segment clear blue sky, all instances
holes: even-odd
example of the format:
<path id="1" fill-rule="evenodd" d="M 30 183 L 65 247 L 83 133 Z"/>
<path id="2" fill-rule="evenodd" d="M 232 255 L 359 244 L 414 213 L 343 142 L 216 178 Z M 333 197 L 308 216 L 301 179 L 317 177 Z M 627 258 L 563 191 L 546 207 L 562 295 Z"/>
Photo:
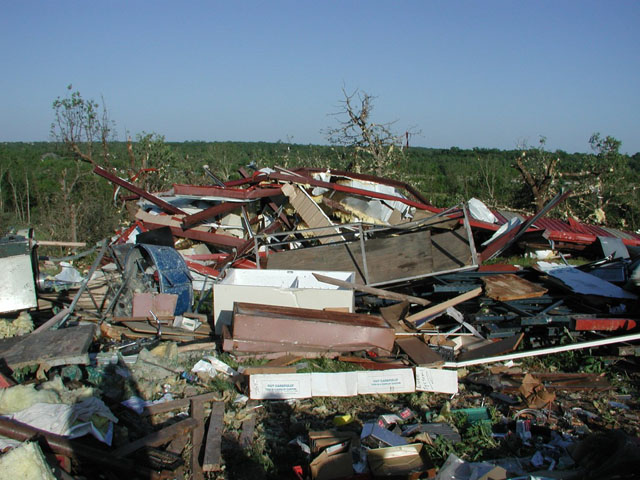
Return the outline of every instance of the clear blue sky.
<path id="1" fill-rule="evenodd" d="M 634 1 L 291 1 L 20 1 L 1 0 L 0 51 L 3 68 L 0 77 L 0 141 L 48 140 L 54 98 L 65 95 L 69 83 L 86 98 L 104 99 L 122 141 L 126 133 L 157 132 L 172 141 L 194 140 L 289 141 L 296 143 L 327 143 L 322 129 L 334 124 L 343 86 L 350 91 L 358 88 L 376 96 L 374 121 L 394 121 L 397 132 L 413 126 L 423 132 L 412 141 L 418 146 L 514 148 L 522 139 L 534 145 L 541 134 L 547 137 L 548 148 L 587 152 L 589 136 L 595 131 L 620 139 L 623 152 L 640 152 L 640 2 Z"/>

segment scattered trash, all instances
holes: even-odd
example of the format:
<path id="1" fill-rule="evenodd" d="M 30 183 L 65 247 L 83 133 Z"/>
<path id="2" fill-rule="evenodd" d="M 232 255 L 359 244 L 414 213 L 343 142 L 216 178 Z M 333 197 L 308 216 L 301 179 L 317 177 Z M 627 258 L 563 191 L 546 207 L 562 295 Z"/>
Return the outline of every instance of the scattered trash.
<path id="1" fill-rule="evenodd" d="M 476 198 L 447 209 L 434 208 L 410 185 L 381 177 L 321 169 L 263 169 L 226 183 L 206 169 L 214 185 L 175 185 L 167 192 L 151 193 L 97 165 L 94 172 L 133 194 L 137 212 L 131 224 L 76 259 L 38 258 L 32 234 L 0 239 L 0 359 L 0 448 L 0 469 L 16 478 L 57 478 L 60 468 L 73 477 L 93 478 L 102 473 L 121 478 L 279 478 L 294 475 L 298 478 L 428 478 L 442 480 L 497 480 L 519 478 L 630 478 L 638 471 L 640 421 L 637 398 L 639 320 L 637 285 L 639 235 L 544 217 L 566 194 L 557 195 L 534 218 L 490 209 Z M 495 263 L 497 255 L 526 252 L 529 267 Z M 585 255 L 582 265 L 566 265 L 577 251 Z M 95 255 L 89 268 L 83 256 Z"/>

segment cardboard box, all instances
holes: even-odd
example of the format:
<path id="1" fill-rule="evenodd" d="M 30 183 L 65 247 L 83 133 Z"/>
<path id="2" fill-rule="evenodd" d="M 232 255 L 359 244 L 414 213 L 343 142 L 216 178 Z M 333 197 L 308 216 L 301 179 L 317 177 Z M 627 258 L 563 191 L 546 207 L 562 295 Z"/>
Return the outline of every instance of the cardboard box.
<path id="1" fill-rule="evenodd" d="M 429 458 L 421 443 L 400 446 L 372 449 L 367 452 L 367 459 L 371 473 L 375 478 L 391 476 L 405 476 L 414 473 L 421 473 L 428 472 L 435 467 Z"/>
<path id="2" fill-rule="evenodd" d="M 322 431 L 309 431 L 309 443 L 311 448 L 312 454 L 317 455 L 310 464 L 311 475 L 314 480 L 328 480 L 344 478 L 350 478 L 353 474 L 353 460 L 352 449 L 359 446 L 359 440 L 356 433 L 347 431 L 331 430 L 326 430 Z"/>
<path id="3" fill-rule="evenodd" d="M 233 306 L 234 302 L 249 302 L 261 304 L 315 309 L 336 308 L 346 308 L 350 312 L 354 312 L 354 291 L 349 289 L 319 282 L 313 275 L 314 271 L 296 270 L 263 270 L 229 269 L 227 276 L 219 283 L 214 286 L 214 323 L 216 334 L 221 334 L 223 325 L 231 325 Z M 317 273 L 348 282 L 353 282 L 355 278 L 355 272 L 315 271 Z"/>

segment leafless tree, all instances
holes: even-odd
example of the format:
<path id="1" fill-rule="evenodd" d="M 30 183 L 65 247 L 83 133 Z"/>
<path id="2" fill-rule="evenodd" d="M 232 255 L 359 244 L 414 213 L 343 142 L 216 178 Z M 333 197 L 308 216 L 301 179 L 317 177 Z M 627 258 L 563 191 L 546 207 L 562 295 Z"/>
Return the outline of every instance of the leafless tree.
<path id="1" fill-rule="evenodd" d="M 379 175 L 383 175 L 399 158 L 402 152 L 403 140 L 406 134 L 398 134 L 392 131 L 393 122 L 389 123 L 376 123 L 371 120 L 371 115 L 374 107 L 373 102 L 375 97 L 363 91 L 357 90 L 349 94 L 343 87 L 342 91 L 344 98 L 340 103 L 340 111 L 331 114 L 339 118 L 337 127 L 331 127 L 325 130 L 328 141 L 333 145 L 353 148 L 353 169 L 357 171 L 361 170 L 372 171 Z M 407 132 L 407 136 L 415 132 Z"/>

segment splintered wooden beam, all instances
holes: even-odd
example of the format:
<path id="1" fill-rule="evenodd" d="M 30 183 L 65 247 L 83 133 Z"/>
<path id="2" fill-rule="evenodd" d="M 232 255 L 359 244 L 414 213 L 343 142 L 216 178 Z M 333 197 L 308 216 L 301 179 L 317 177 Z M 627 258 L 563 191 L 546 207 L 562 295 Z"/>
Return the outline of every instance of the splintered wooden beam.
<path id="1" fill-rule="evenodd" d="M 174 438 L 176 439 L 172 440 L 165 450 L 170 453 L 172 453 L 180 455 L 183 451 L 188 441 L 188 435 L 184 435 Z"/>
<path id="2" fill-rule="evenodd" d="M 239 444 L 241 448 L 246 449 L 250 447 L 253 442 L 254 433 L 257 420 L 257 413 L 252 413 L 249 418 L 242 422 L 242 431 L 239 440 Z M 247 403 L 247 407 L 255 409 L 258 404 L 255 400 L 251 400 Z"/>
<path id="3" fill-rule="evenodd" d="M 426 319 L 432 316 L 443 312 L 449 308 L 476 297 L 482 293 L 482 288 L 478 286 L 478 288 L 462 294 L 451 299 L 416 313 L 405 318 L 405 320 L 411 323 L 415 323 L 421 320 Z"/>
<path id="4" fill-rule="evenodd" d="M 169 442 L 180 435 L 185 435 L 188 431 L 192 430 L 197 426 L 197 422 L 192 418 L 188 418 L 160 430 L 152 433 L 142 438 L 122 446 L 112 452 L 114 457 L 123 457 L 132 453 L 146 446 L 156 447 Z"/>
<path id="5" fill-rule="evenodd" d="M 191 459 L 191 478 L 195 480 L 204 480 L 203 470 L 199 460 L 204 434 L 204 402 L 192 399 L 190 407 L 191 411 L 191 419 L 196 422 L 196 426 L 191 432 L 191 442 L 192 446 Z"/>
<path id="6" fill-rule="evenodd" d="M 212 406 L 205 446 L 204 460 L 202 466 L 203 472 L 220 471 L 221 457 L 221 450 L 222 434 L 224 426 L 224 402 L 215 402 Z"/>
<path id="7" fill-rule="evenodd" d="M 337 279 L 316 273 L 312 273 L 318 281 L 349 289 L 360 291 L 374 295 L 382 298 L 401 301 L 406 301 L 420 305 L 425 306 L 431 305 L 431 302 L 423 298 L 398 293 L 357 283 L 348 282 Z"/>
<path id="8" fill-rule="evenodd" d="M 407 325 L 400 321 L 404 316 L 409 307 L 409 302 L 405 301 L 388 306 L 380 308 L 380 313 L 385 320 L 395 329 L 396 333 L 407 333 L 414 332 L 414 330 L 410 329 Z"/>
<path id="9" fill-rule="evenodd" d="M 192 400 L 196 400 L 202 402 L 211 402 L 220 400 L 220 395 L 216 392 L 208 392 L 208 393 L 181 399 L 173 400 L 173 401 L 157 403 L 146 407 L 141 415 L 143 416 L 147 416 L 164 413 L 184 408 L 190 405 Z"/>

